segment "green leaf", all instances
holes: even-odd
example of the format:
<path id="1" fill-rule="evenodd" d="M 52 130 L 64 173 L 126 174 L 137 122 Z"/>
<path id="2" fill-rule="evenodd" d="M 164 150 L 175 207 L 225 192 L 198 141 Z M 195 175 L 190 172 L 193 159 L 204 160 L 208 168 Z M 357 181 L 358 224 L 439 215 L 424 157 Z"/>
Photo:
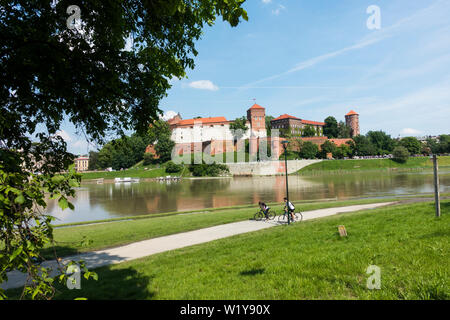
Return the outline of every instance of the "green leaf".
<path id="1" fill-rule="evenodd" d="M 12 261 L 23 251 L 23 247 L 20 247 L 16 249 L 10 257 L 9 261 L 11 262 Z"/>
<path id="2" fill-rule="evenodd" d="M 61 197 L 58 201 L 58 203 L 59 207 L 63 210 L 67 209 L 69 207 L 69 203 L 67 199 L 65 197 Z"/>
<path id="3" fill-rule="evenodd" d="M 25 196 L 24 198 L 23 194 L 21 194 L 16 197 L 14 202 L 19 204 L 23 204 L 25 201 Z"/>
<path id="4" fill-rule="evenodd" d="M 55 176 L 51 178 L 52 183 L 58 184 L 62 182 L 64 180 L 64 176 L 58 175 L 59 176 Z"/>

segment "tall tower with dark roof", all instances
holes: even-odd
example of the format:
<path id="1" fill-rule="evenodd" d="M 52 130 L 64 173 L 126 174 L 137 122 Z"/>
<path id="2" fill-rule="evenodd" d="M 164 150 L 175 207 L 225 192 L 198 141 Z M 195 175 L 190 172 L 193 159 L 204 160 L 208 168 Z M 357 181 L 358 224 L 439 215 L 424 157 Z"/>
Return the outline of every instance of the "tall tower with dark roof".
<path id="1" fill-rule="evenodd" d="M 359 116 L 359 114 L 352 110 L 350 112 L 345 115 L 346 125 L 350 127 L 351 129 L 351 137 L 354 137 L 360 135 Z"/>

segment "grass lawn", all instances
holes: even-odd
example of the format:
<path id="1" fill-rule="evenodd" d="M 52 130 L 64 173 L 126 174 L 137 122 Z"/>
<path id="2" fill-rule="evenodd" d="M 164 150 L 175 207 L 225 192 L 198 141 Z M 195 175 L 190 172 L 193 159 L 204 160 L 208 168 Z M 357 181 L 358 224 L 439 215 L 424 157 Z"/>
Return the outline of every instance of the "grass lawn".
<path id="1" fill-rule="evenodd" d="M 167 173 L 165 168 L 152 168 L 148 165 L 148 170 L 145 170 L 145 166 L 141 167 L 137 167 L 121 171 L 105 172 L 96 172 L 82 173 L 82 180 L 98 179 L 100 178 L 109 179 L 129 177 L 134 178 L 149 178 L 164 177 L 169 175 L 174 176 L 179 176 L 182 172 L 174 173 Z M 186 169 L 183 173 L 183 177 L 185 174 L 190 172 Z"/>
<path id="2" fill-rule="evenodd" d="M 64 290 L 56 296 L 60 299 L 72 299 L 76 297 L 85 297 L 89 299 L 450 299 L 449 259 L 450 247 L 450 201 L 443 201 L 442 206 L 442 218 L 434 218 L 434 207 L 431 202 L 400 205 L 339 215 L 240 235 L 203 244 L 167 252 L 120 264 L 97 269 L 99 280 L 82 281 L 80 290 Z M 365 271 L 370 264 L 381 267 L 381 290 L 369 290 L 365 287 L 368 276 Z M 348 238 L 339 238 L 337 226 L 343 224 L 347 228 Z"/>
<path id="3" fill-rule="evenodd" d="M 298 171 L 297 173 L 306 175 L 315 174 L 320 174 L 341 173 L 349 171 L 381 170 L 392 170 L 431 169 L 434 167 L 431 159 L 427 157 L 418 157 L 416 158 L 410 158 L 405 164 L 398 163 L 390 159 L 376 159 L 354 160 L 327 160 L 310 165 Z M 448 156 L 438 157 L 439 168 L 450 168 L 450 157 Z"/>
<path id="4" fill-rule="evenodd" d="M 150 215 L 130 221 L 118 221 L 109 223 L 59 228 L 54 228 L 54 237 L 56 244 L 55 248 L 57 253 L 60 257 L 71 255 L 81 252 L 97 250 L 126 244 L 142 240 L 209 227 L 222 224 L 251 219 L 257 210 L 256 205 L 250 207 L 246 206 L 242 208 L 208 209 L 187 214 L 168 214 L 167 216 L 153 217 Z M 325 202 L 301 203 L 293 202 L 299 210 L 306 211 L 317 209 L 380 202 L 388 202 L 388 199 L 367 199 L 365 200 L 331 201 Z M 52 248 L 47 248 L 42 252 L 43 256 L 50 259 L 54 257 Z M 278 214 L 282 209 L 282 205 L 270 205 Z"/>

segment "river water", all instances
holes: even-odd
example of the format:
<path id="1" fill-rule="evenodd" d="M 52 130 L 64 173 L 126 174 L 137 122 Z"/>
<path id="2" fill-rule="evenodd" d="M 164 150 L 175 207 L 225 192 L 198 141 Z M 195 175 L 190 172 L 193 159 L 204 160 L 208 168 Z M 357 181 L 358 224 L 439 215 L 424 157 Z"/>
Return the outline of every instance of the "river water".
<path id="1" fill-rule="evenodd" d="M 285 195 L 285 176 L 271 176 L 269 177 L 246 177 L 199 179 L 185 179 L 178 182 L 159 182 L 155 181 L 135 183 L 128 183 L 82 184 L 72 202 L 75 206 L 75 210 L 67 209 L 61 212 L 56 201 L 48 201 L 47 212 L 56 217 L 55 224 L 96 220 L 111 218 L 159 213 L 248 204 L 256 204 L 260 201 L 273 202 L 282 202 Z M 294 200 L 341 199 L 356 197 L 383 197 L 404 195 L 432 193 L 434 189 L 432 172 L 389 173 L 382 172 L 372 173 L 355 173 L 339 175 L 313 176 L 290 176 L 288 181 L 289 187 L 290 199 Z M 450 171 L 440 172 L 441 192 L 450 192 Z"/>

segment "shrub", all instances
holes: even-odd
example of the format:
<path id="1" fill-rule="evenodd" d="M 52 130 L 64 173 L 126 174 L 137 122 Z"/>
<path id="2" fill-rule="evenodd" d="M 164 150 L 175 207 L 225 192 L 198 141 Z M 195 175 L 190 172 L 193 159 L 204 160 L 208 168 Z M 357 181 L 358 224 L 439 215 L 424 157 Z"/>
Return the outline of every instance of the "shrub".
<path id="1" fill-rule="evenodd" d="M 304 159 L 314 159 L 316 156 L 318 152 L 318 146 L 313 143 L 309 141 L 305 141 L 307 142 L 304 142 L 301 149 L 299 153 L 300 157 Z"/>
<path id="2" fill-rule="evenodd" d="M 176 164 L 172 161 L 168 161 L 166 164 L 166 169 L 165 167 L 166 172 L 171 173 L 175 173 L 180 172 L 183 168 L 183 166 L 181 165 Z"/>
<path id="3" fill-rule="evenodd" d="M 395 147 L 393 151 L 393 160 L 400 163 L 406 163 L 410 155 L 409 151 L 404 147 L 402 146 L 397 146 L 399 147 Z"/>
<path id="4" fill-rule="evenodd" d="M 153 163 L 154 161 L 154 155 L 151 153 L 145 153 L 143 157 L 143 164 L 145 165 L 149 165 Z"/>
<path id="5" fill-rule="evenodd" d="M 204 176 L 218 176 L 221 174 L 229 172 L 229 168 L 226 165 L 213 163 L 214 164 L 206 164 L 202 163 L 204 164 L 199 164 L 191 165 L 190 168 L 191 173 L 192 172 L 193 176 L 199 177 Z"/>

